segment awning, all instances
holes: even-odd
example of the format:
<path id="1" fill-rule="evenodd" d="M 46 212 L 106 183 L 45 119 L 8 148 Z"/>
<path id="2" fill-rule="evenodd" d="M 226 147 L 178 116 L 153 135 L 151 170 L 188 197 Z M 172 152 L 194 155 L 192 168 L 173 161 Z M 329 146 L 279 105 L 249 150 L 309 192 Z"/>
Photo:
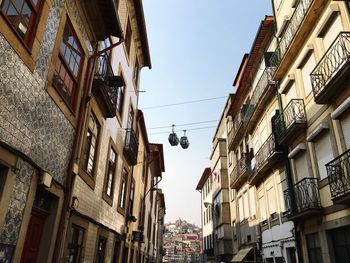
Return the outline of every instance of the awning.
<path id="1" fill-rule="evenodd" d="M 253 248 L 254 247 L 246 247 L 248 248 L 244 248 L 238 251 L 239 252 L 235 255 L 231 261 L 232 262 L 242 262 L 244 259 Z"/>

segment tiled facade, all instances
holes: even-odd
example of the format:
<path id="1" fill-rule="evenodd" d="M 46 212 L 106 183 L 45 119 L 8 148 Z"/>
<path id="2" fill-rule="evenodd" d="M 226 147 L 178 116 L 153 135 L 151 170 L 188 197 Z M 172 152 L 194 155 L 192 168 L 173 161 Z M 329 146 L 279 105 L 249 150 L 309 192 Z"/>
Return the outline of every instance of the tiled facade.
<path id="1" fill-rule="evenodd" d="M 132 231 L 145 226 L 141 224 L 128 232 L 129 219 L 130 185 L 132 177 L 136 179 L 138 193 L 144 194 L 144 182 L 140 181 L 144 169 L 135 169 L 125 153 L 126 128 L 136 129 L 136 125 L 129 127 L 129 114 L 131 107 L 134 112 L 134 124 L 138 117 L 138 79 L 135 79 L 136 66 L 139 74 L 142 67 L 151 67 L 141 1 L 119 1 L 118 10 L 113 0 L 103 2 L 115 8 L 115 12 L 106 13 L 96 19 L 103 21 L 105 16 L 117 15 L 111 18 L 119 23 L 112 25 L 115 33 L 125 31 L 128 19 L 132 24 L 131 51 L 127 54 L 120 37 L 112 37 L 114 43 L 118 42 L 118 46 L 113 49 L 112 68 L 115 75 L 123 75 L 124 80 L 123 89 L 123 109 L 113 118 L 105 117 L 100 102 L 91 92 L 88 79 L 95 74 L 87 69 L 88 61 L 95 51 L 96 44 L 95 33 L 87 22 L 89 9 L 85 4 L 74 0 L 64 1 L 54 0 L 41 2 L 42 6 L 38 18 L 38 27 L 34 30 L 33 45 L 26 45 L 10 26 L 2 22 L 7 16 L 0 14 L 0 169 L 1 176 L 0 195 L 0 254 L 6 251 L 4 255 L 12 262 L 27 260 L 38 262 L 66 262 L 76 257 L 75 261 L 94 262 L 99 259 L 108 262 L 130 262 L 141 259 L 145 262 L 149 262 L 157 257 L 155 246 L 157 232 L 156 216 L 152 216 L 151 230 L 145 227 L 145 236 L 147 231 L 153 235 L 149 237 L 146 250 L 132 241 Z M 68 105 L 57 89 L 53 87 L 52 80 L 63 34 L 63 29 L 68 20 L 85 54 L 81 66 L 82 75 L 77 87 L 75 105 Z M 86 122 L 91 111 L 96 115 L 101 126 L 95 173 L 92 177 L 93 183 L 88 183 L 84 177 L 81 158 L 85 146 Z M 110 146 L 112 141 L 117 155 L 112 198 L 108 203 L 104 197 Z M 147 170 L 145 174 L 149 188 L 157 187 L 155 178 L 160 176 L 158 168 L 159 163 L 155 162 L 155 171 L 148 168 L 144 153 L 149 143 L 147 139 L 141 152 L 133 152 Z M 70 251 L 73 227 L 83 229 L 83 252 Z M 125 168 L 130 173 L 126 185 L 126 207 L 119 210 L 121 175 Z M 151 199 L 145 200 L 143 206 L 136 205 L 133 214 L 137 215 L 153 211 L 156 204 L 155 193 Z M 33 237 L 34 224 L 39 225 L 40 230 L 34 234 L 39 239 L 34 242 L 27 237 Z M 135 253 L 131 255 L 132 250 L 127 250 L 135 245 Z M 100 1 L 90 1 L 100 7 Z M 146 208 L 152 209 L 146 212 L 138 210 Z M 36 253 L 28 254 L 29 248 Z M 104 245 L 101 252 L 101 239 Z M 92 14 L 98 16 L 98 10 Z"/>

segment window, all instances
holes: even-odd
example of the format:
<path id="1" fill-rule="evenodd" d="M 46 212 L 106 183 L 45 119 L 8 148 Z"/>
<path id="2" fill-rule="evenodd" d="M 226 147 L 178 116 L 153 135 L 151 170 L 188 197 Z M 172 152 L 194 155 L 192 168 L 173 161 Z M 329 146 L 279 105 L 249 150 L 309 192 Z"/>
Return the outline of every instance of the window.
<path id="1" fill-rule="evenodd" d="M 325 51 L 327 51 L 330 47 L 340 32 L 344 31 L 341 19 L 341 17 L 339 14 L 335 13 L 336 15 L 331 17 L 331 20 L 327 29 L 326 27 L 324 34 L 320 34 L 322 35 Z"/>
<path id="2" fill-rule="evenodd" d="M 125 168 L 122 173 L 120 186 L 119 201 L 118 206 L 123 209 L 125 209 L 126 201 L 125 202 L 126 196 L 126 189 L 128 174 L 128 173 Z"/>
<path id="3" fill-rule="evenodd" d="M 308 96 L 311 92 L 312 91 L 311 80 L 310 75 L 314 68 L 315 68 L 316 64 L 315 58 L 313 53 L 311 51 L 310 53 L 305 59 L 305 61 L 301 67 L 301 72 L 303 80 L 303 84 L 304 88 L 305 96 Z"/>
<path id="4" fill-rule="evenodd" d="M 327 177 L 327 172 L 325 164 L 326 164 L 331 161 L 334 157 L 332 149 L 332 146 L 330 138 L 329 133 L 325 132 L 322 134 L 315 141 L 315 150 L 319 172 L 320 180 L 321 180 Z"/>
<path id="5" fill-rule="evenodd" d="M 243 195 L 243 205 L 244 215 L 244 219 L 248 219 L 249 217 L 249 207 L 248 196 L 248 192 L 245 192 Z"/>
<path id="6" fill-rule="evenodd" d="M 139 63 L 137 58 L 136 57 L 134 68 L 133 75 L 133 79 L 135 84 L 135 88 L 137 88 L 139 75 Z"/>
<path id="7" fill-rule="evenodd" d="M 337 228 L 333 230 L 330 231 L 330 233 L 332 240 L 335 257 L 335 262 L 343 263 L 348 262 L 350 255 L 350 227 L 346 225 L 346 227 Z"/>
<path id="8" fill-rule="evenodd" d="M 273 185 L 273 181 L 272 180 L 266 185 L 267 191 L 267 196 L 269 211 L 270 216 L 272 217 L 272 215 L 276 213 L 276 199 L 275 190 Z"/>
<path id="9" fill-rule="evenodd" d="M 94 176 L 93 175 L 95 168 L 97 152 L 99 137 L 100 130 L 100 126 L 94 114 L 91 111 L 89 118 L 87 134 L 85 145 L 85 149 L 83 155 L 83 168 L 90 176 Z"/>
<path id="10" fill-rule="evenodd" d="M 135 181 L 133 178 L 131 181 L 130 191 L 129 206 L 129 215 L 133 215 L 133 207 L 134 203 L 135 187 Z"/>
<path id="11" fill-rule="evenodd" d="M 122 82 L 124 83 L 124 86 L 118 87 L 117 88 L 117 94 L 114 104 L 115 102 L 115 107 L 117 111 L 119 114 L 120 115 L 122 114 L 124 99 L 124 89 L 125 84 L 124 77 L 122 73 L 120 73 L 120 77 L 122 78 Z"/>
<path id="12" fill-rule="evenodd" d="M 41 0 L 0 0 L 0 6 L 1 12 L 20 38 L 21 38 L 28 47 L 31 47 L 34 38 L 33 38 L 39 16 L 39 12 L 41 5 Z"/>
<path id="13" fill-rule="evenodd" d="M 263 190 L 259 192 L 258 195 L 259 201 L 258 199 L 259 204 L 260 214 L 260 222 L 264 224 L 265 222 L 266 224 L 266 208 L 263 192 Z"/>
<path id="14" fill-rule="evenodd" d="M 239 215 L 240 221 L 241 223 L 244 219 L 244 215 L 243 202 L 242 197 L 239 197 L 239 203 L 238 201 L 239 207 Z"/>
<path id="15" fill-rule="evenodd" d="M 2 196 L 3 188 L 4 190 L 6 176 L 7 170 L 7 168 L 1 165 L 0 166 L 0 197 Z"/>
<path id="16" fill-rule="evenodd" d="M 96 263 L 104 263 L 105 253 L 106 243 L 107 239 L 105 237 L 99 236 L 97 247 L 96 259 Z"/>
<path id="17" fill-rule="evenodd" d="M 76 263 L 81 262 L 82 256 L 83 244 L 85 229 L 81 227 L 74 224 L 72 224 L 72 225 L 69 237 L 68 247 L 68 251 L 66 261 L 68 263 Z"/>
<path id="18" fill-rule="evenodd" d="M 303 152 L 299 154 L 295 160 L 295 165 L 297 176 L 297 182 L 301 181 L 303 178 L 307 178 L 310 177 L 309 175 L 307 163 L 307 157 L 305 152 Z"/>
<path id="19" fill-rule="evenodd" d="M 126 32 L 125 36 L 125 40 L 124 41 L 126 49 L 128 56 L 130 55 L 131 42 L 132 38 L 132 32 L 130 20 L 128 18 Z"/>
<path id="20" fill-rule="evenodd" d="M 127 127 L 128 129 L 132 129 L 133 127 L 134 115 L 134 111 L 132 107 L 130 107 L 130 109 L 128 117 Z"/>
<path id="21" fill-rule="evenodd" d="M 321 263 L 323 262 L 322 257 L 321 247 L 319 239 L 318 233 L 316 233 L 312 234 L 306 235 L 307 246 L 309 258 L 309 262 L 312 263 Z"/>
<path id="22" fill-rule="evenodd" d="M 285 89 L 286 93 L 285 91 L 285 102 L 284 106 L 287 106 L 289 102 L 293 99 L 296 99 L 297 97 L 296 90 L 295 81 L 290 81 L 290 82 Z"/>
<path id="23" fill-rule="evenodd" d="M 250 215 L 252 216 L 256 214 L 255 192 L 255 190 L 253 187 L 249 189 L 249 201 Z"/>
<path id="24" fill-rule="evenodd" d="M 83 55 L 82 48 L 77 38 L 72 26 L 68 20 L 64 29 L 63 38 L 60 47 L 58 58 L 56 63 L 54 75 L 53 80 L 53 85 L 65 101 L 70 107 L 74 107 L 74 104 L 76 99 L 79 82 L 79 76 L 81 71 L 83 59 Z"/>
<path id="25" fill-rule="evenodd" d="M 112 197 L 113 193 L 114 185 L 114 181 L 116 170 L 117 155 L 115 151 L 111 146 L 110 148 L 109 157 L 106 170 L 106 176 L 105 183 L 104 192 L 108 197 Z"/>

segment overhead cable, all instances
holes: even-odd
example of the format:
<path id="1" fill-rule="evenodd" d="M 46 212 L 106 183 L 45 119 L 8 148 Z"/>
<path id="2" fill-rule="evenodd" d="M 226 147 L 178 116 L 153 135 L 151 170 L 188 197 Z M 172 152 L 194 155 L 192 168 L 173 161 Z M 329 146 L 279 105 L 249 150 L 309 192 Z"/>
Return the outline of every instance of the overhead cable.
<path id="1" fill-rule="evenodd" d="M 218 126 L 204 126 L 206 127 L 201 127 L 189 129 L 186 129 L 186 131 L 200 130 L 212 128 L 216 128 Z M 165 134 L 170 133 L 168 132 L 157 132 L 155 133 L 151 133 L 147 135 Z M 176 130 L 173 132 L 180 132 L 184 130 L 182 130 Z"/>
<path id="2" fill-rule="evenodd" d="M 174 125 L 177 127 L 182 126 L 189 126 L 194 125 L 208 123 L 213 122 L 217 122 L 220 120 L 210 120 L 208 121 L 203 121 L 190 123 L 178 124 Z M 166 126 L 162 126 L 147 128 L 148 130 L 155 129 L 171 128 L 172 126 L 173 125 L 170 125 Z"/>
<path id="3" fill-rule="evenodd" d="M 154 106 L 144 107 L 141 109 L 152 109 L 168 107 L 182 105 L 186 104 L 197 103 L 207 101 L 216 100 L 220 99 L 227 98 L 227 96 L 223 96 L 221 97 L 216 97 L 203 99 L 197 100 L 188 101 L 175 103 L 169 104 L 160 105 Z"/>

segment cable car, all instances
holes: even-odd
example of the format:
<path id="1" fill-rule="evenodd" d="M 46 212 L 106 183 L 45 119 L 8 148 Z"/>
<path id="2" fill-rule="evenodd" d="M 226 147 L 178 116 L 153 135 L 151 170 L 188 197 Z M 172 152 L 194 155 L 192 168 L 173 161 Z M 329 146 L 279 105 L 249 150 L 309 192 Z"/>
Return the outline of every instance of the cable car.
<path id="1" fill-rule="evenodd" d="M 189 141 L 186 135 L 186 130 L 184 130 L 184 134 L 180 139 L 180 144 L 183 149 L 187 149 L 189 146 Z"/>
<path id="2" fill-rule="evenodd" d="M 177 146 L 179 142 L 179 139 L 177 135 L 174 131 L 174 129 L 175 125 L 172 125 L 172 133 L 169 134 L 168 140 L 171 146 Z"/>

